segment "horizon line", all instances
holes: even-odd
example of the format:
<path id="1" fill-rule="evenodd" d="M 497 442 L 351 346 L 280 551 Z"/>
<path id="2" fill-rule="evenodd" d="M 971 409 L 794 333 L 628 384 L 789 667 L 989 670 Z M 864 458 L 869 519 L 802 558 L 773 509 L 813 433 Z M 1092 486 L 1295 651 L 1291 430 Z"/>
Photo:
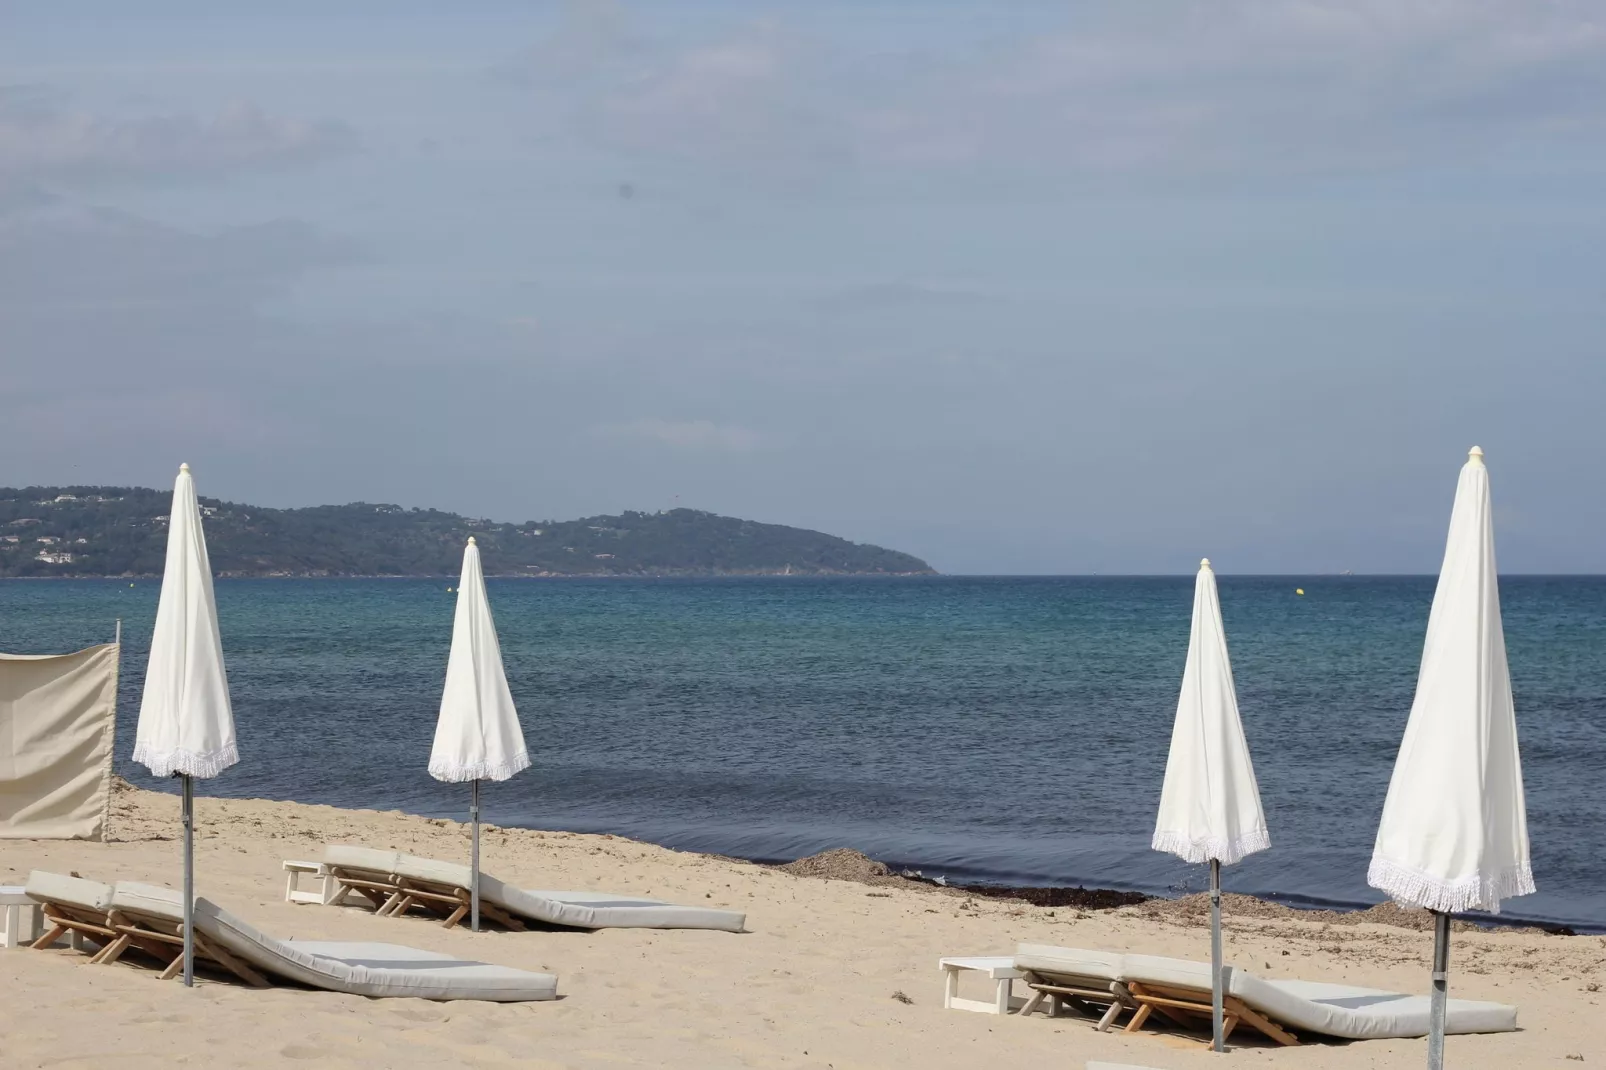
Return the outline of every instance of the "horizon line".
<path id="1" fill-rule="evenodd" d="M 741 581 L 764 580 L 898 580 L 925 581 L 949 579 L 1026 580 L 1063 579 L 1183 579 L 1195 577 L 1198 572 L 1098 573 L 798 573 L 787 576 L 780 573 L 709 573 L 697 574 L 574 573 L 542 575 L 487 573 L 485 579 L 531 580 L 720 580 Z M 1290 580 L 1365 579 L 1438 579 L 1439 573 L 1409 572 L 1329 573 L 1305 572 L 1253 572 L 1231 573 L 1216 572 L 1217 577 Z M 431 580 L 456 577 L 457 572 L 396 575 L 214 575 L 216 580 L 384 580 L 388 581 Z M 0 581 L 64 581 L 161 580 L 160 573 L 87 576 L 79 575 L 0 576 Z M 1606 580 L 1606 572 L 1533 572 L 1516 571 L 1498 573 L 1502 578 Z"/>

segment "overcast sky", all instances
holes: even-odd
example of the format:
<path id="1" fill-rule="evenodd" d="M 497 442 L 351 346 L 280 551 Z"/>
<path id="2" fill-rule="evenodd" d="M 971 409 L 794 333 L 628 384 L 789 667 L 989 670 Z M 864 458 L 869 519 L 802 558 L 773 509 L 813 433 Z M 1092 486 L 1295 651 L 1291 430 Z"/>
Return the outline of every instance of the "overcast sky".
<path id="1" fill-rule="evenodd" d="M 1598 1 L 1242 0 L 1001 4 L 985 0 L 533 4 L 524 2 L 10 3 L 0 13 L 0 485 L 107 482 L 165 486 L 188 460 L 203 494 L 273 506 L 384 500 L 517 521 L 682 505 L 814 528 L 914 552 L 949 572 L 1174 572 L 1208 554 L 1222 572 L 1435 571 L 1464 451 L 1482 445 L 1492 473 L 1505 571 L 1606 572 L 1606 10 Z"/>

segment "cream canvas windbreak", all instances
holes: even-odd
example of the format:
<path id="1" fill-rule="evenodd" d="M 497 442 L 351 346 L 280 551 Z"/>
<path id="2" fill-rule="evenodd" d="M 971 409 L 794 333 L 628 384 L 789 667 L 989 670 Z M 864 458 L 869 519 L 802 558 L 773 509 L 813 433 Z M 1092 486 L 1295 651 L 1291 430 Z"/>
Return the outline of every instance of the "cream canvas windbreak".
<path id="1" fill-rule="evenodd" d="M 0 839 L 102 839 L 107 816 L 112 765 L 119 658 L 118 644 L 107 644 L 60 656 L 27 656 L 0 654 Z"/>

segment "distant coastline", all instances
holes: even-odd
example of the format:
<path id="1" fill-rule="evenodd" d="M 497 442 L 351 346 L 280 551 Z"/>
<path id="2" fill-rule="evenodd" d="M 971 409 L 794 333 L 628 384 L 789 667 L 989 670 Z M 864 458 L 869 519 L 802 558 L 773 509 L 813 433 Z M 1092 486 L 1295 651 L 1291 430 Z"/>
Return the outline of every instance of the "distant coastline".
<path id="1" fill-rule="evenodd" d="M 735 518 L 689 509 L 596 516 L 567 521 L 501 522 L 435 510 L 367 503 L 275 509 L 201 497 L 200 504 L 213 573 L 223 578 L 455 578 L 467 538 L 477 539 L 486 576 L 505 578 L 796 576 L 904 576 L 937 574 L 926 562 L 913 555 L 812 530 Z M 159 576 L 163 569 L 171 494 L 150 488 L 94 486 L 0 488 L 0 578 L 142 579 Z"/>
<path id="2" fill-rule="evenodd" d="M 787 572 L 780 570 L 764 571 L 714 571 L 592 572 L 558 573 L 554 572 L 484 573 L 487 580 L 578 580 L 685 579 L 689 580 L 790 578 L 795 579 L 863 579 L 936 578 L 945 575 L 934 570 L 903 572 Z M 390 581 L 407 582 L 428 580 L 457 581 L 458 573 L 426 573 L 400 574 L 224 572 L 214 572 L 215 578 L 221 580 L 297 580 Z M 160 572 L 110 574 L 88 573 L 65 573 L 45 575 L 0 575 L 0 580 L 52 582 L 59 581 L 161 581 Z"/>

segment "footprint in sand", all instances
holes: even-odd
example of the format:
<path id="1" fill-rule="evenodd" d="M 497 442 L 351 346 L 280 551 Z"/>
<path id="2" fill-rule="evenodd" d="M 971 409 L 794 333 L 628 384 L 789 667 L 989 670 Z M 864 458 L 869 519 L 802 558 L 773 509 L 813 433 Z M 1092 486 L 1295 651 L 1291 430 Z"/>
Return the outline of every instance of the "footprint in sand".
<path id="1" fill-rule="evenodd" d="M 445 1016 L 444 1012 L 438 1010 L 426 1008 L 398 1008 L 391 1012 L 394 1017 L 416 1022 L 432 1022 L 442 1020 Z"/>
<path id="2" fill-rule="evenodd" d="M 140 1015 L 137 1020 L 142 1023 L 157 1024 L 186 1025 L 194 1020 L 192 1015 L 176 1013 L 163 1015 Z"/>
<path id="3" fill-rule="evenodd" d="M 302 1060 L 317 1060 L 327 1055 L 326 1051 L 315 1047 L 304 1045 L 290 1045 L 280 1049 L 280 1054 L 286 1058 Z"/>

